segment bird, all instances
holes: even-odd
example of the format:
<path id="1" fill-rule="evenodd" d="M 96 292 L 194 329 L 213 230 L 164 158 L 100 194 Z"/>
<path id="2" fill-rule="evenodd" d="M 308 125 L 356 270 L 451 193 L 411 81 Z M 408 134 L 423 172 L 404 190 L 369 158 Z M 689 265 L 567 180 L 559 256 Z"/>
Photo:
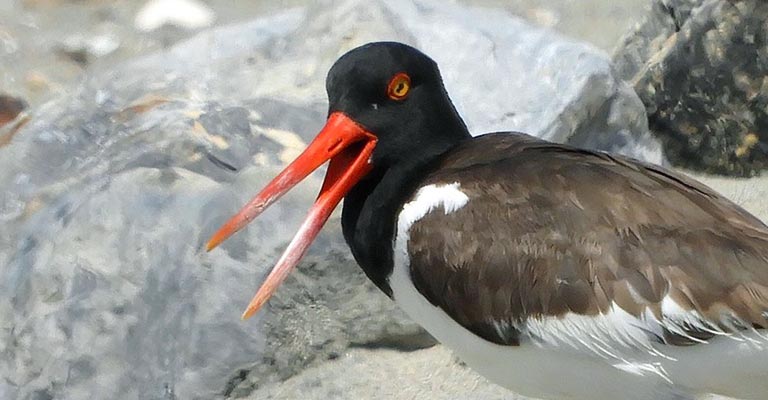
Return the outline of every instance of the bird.
<path id="1" fill-rule="evenodd" d="M 342 198 L 342 234 L 353 256 L 368 278 L 419 324 L 469 366 L 491 381 L 521 395 L 548 400 L 689 400 L 715 395 L 754 400 L 768 398 L 768 228 L 763 222 L 712 189 L 674 170 L 619 155 L 553 143 L 520 132 L 498 132 L 472 136 L 447 93 L 437 63 L 418 49 L 398 42 L 374 42 L 349 50 L 331 66 L 326 81 L 329 108 L 326 124 L 303 152 L 209 239 L 208 252 L 245 226 L 311 172 L 328 162 L 328 168 L 317 199 L 300 227 L 242 316 L 248 318 L 260 309 L 297 264 Z"/>

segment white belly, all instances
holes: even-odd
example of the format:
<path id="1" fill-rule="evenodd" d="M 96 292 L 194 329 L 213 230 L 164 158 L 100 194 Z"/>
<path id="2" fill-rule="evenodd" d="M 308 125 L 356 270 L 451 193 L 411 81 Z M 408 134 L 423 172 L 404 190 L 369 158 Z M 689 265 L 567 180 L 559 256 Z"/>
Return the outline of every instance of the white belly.
<path id="1" fill-rule="evenodd" d="M 419 191 L 415 200 L 407 204 L 398 217 L 398 230 L 394 246 L 394 269 L 389 281 L 395 302 L 414 320 L 419 323 L 438 340 L 451 349 L 472 368 L 493 382 L 522 395 L 547 400 L 674 400 L 695 399 L 708 393 L 723 394 L 746 400 L 768 400 L 768 341 L 754 332 L 746 335 L 745 340 L 717 336 L 708 343 L 687 347 L 659 345 L 648 341 L 638 348 L 625 347 L 623 353 L 612 348 L 612 357 L 602 357 L 590 351 L 560 344 L 525 341 L 519 346 L 503 346 L 486 341 L 465 329 L 439 308 L 432 305 L 420 294 L 412 283 L 407 254 L 408 231 L 411 225 L 437 206 L 447 213 L 462 207 L 468 200 L 459 189 L 458 184 L 442 186 L 428 186 Z M 616 332 L 645 337 L 642 330 L 618 318 L 578 336 L 580 326 L 574 325 L 571 337 L 583 338 L 586 348 L 606 345 L 605 338 Z"/>

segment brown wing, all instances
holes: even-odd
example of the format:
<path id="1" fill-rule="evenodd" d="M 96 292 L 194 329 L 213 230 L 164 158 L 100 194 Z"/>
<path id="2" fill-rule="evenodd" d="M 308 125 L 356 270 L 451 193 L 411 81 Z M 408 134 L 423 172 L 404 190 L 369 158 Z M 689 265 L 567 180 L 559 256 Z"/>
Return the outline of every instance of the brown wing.
<path id="1" fill-rule="evenodd" d="M 637 318 L 648 310 L 662 321 L 662 301 L 666 295 L 685 310 L 695 312 L 708 323 L 703 327 L 677 323 L 675 333 L 665 329 L 659 340 L 670 344 L 691 344 L 711 336 L 714 330 L 727 331 L 749 327 L 768 328 L 768 229 L 761 221 L 707 187 L 672 171 L 618 156 L 580 150 L 516 134 L 490 134 L 466 143 L 451 153 L 425 181 L 424 185 L 458 182 L 470 201 L 453 213 L 431 212 L 411 226 L 408 247 L 413 281 L 420 292 L 461 324 L 485 339 L 502 344 L 517 344 L 520 327 L 530 318 L 575 314 L 592 315 L 607 312 L 614 303 Z"/>

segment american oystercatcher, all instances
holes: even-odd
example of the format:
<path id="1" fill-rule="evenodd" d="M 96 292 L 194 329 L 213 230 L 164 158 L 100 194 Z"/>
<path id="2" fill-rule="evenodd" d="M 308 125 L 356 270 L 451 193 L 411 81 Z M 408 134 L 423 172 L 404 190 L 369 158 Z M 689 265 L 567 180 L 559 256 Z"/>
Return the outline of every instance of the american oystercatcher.
<path id="1" fill-rule="evenodd" d="M 693 399 L 710 393 L 745 399 L 768 399 L 768 226 L 706 186 L 665 168 L 619 156 L 547 142 L 521 133 L 495 133 L 472 137 L 446 94 L 436 63 L 418 50 L 395 42 L 366 44 L 347 53 L 336 62 L 328 74 L 329 116 L 326 124 L 306 150 L 210 239 L 208 251 L 236 232 L 324 162 L 331 160 L 320 193 L 306 220 L 242 316 L 246 319 L 263 305 L 298 262 L 335 207 L 344 198 L 342 225 L 345 239 L 366 275 L 424 328 L 486 378 L 521 394 L 545 399 L 610 400 Z"/>

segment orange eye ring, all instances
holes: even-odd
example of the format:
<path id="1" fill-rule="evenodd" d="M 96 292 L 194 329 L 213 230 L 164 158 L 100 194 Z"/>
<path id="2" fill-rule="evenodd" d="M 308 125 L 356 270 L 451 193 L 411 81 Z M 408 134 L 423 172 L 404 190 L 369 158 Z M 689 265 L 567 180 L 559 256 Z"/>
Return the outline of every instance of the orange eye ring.
<path id="1" fill-rule="evenodd" d="M 401 72 L 394 75 L 390 81 L 387 88 L 387 94 L 389 98 L 393 100 L 400 101 L 406 98 L 409 93 L 411 86 L 411 81 L 409 75 Z"/>

